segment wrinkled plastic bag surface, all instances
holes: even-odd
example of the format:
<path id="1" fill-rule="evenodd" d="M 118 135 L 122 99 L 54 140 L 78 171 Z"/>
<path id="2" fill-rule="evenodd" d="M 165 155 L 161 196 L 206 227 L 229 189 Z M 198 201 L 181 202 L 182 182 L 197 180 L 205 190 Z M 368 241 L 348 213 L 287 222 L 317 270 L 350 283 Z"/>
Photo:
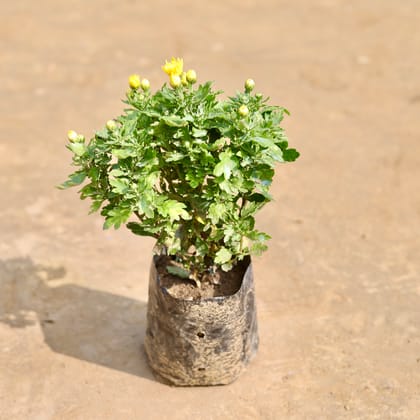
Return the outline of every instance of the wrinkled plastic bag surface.
<path id="1" fill-rule="evenodd" d="M 148 308 L 147 319 L 148 323 L 144 345 L 150 366 L 157 376 L 173 385 L 182 386 L 198 386 L 228 384 L 234 381 L 257 352 L 258 344 L 258 336 L 255 297 L 252 264 L 248 257 L 246 270 L 239 290 L 233 295 L 194 300 L 178 299 L 169 294 L 167 290 L 161 286 L 154 259 L 150 271 Z"/>

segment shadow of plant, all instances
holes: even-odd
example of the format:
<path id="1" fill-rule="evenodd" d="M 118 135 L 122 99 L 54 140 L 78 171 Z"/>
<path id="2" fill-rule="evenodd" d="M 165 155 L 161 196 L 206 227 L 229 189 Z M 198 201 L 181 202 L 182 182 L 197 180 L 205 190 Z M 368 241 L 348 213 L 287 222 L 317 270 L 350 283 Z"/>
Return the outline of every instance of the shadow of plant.
<path id="1" fill-rule="evenodd" d="M 54 285 L 54 281 L 63 278 L 67 272 L 64 267 L 55 268 L 36 264 L 29 258 L 17 258 L 0 261 L 0 322 L 8 325 L 13 328 L 22 328 L 39 323 L 43 332 L 45 342 L 53 351 L 76 358 L 132 374 L 152 379 L 152 374 L 147 365 L 146 358 L 141 346 L 145 332 L 146 303 L 122 296 L 70 284 L 63 284 Z"/>

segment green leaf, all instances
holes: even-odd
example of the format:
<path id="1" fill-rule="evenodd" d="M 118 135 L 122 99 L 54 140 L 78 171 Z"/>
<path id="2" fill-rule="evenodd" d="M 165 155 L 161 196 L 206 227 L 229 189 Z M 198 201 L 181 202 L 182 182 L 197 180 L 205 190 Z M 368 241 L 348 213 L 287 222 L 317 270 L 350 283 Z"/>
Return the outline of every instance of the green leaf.
<path id="1" fill-rule="evenodd" d="M 225 243 L 229 241 L 236 241 L 241 239 L 241 236 L 235 229 L 232 225 L 228 225 L 224 230 L 224 239 Z"/>
<path id="2" fill-rule="evenodd" d="M 265 201 L 266 199 L 267 198 L 263 195 L 258 193 L 254 193 L 248 197 L 248 200 L 252 202 L 260 203 Z"/>
<path id="3" fill-rule="evenodd" d="M 167 154 L 166 160 L 167 162 L 178 161 L 182 160 L 186 155 L 180 152 L 171 152 Z"/>
<path id="4" fill-rule="evenodd" d="M 250 253 L 255 256 L 259 256 L 265 251 L 268 249 L 268 246 L 264 244 L 257 242 L 252 244 L 250 249 Z"/>
<path id="5" fill-rule="evenodd" d="M 222 152 L 219 156 L 220 162 L 214 167 L 213 174 L 218 177 L 222 175 L 223 174 L 226 180 L 228 180 L 232 174 L 232 170 L 236 168 L 237 164 L 235 161 L 231 159 L 231 155 L 232 156 L 230 152 Z"/>
<path id="6" fill-rule="evenodd" d="M 279 162 L 283 162 L 284 160 L 284 156 L 282 150 L 276 146 L 267 149 L 267 154 L 275 160 Z"/>
<path id="7" fill-rule="evenodd" d="M 96 137 L 101 139 L 106 140 L 109 138 L 109 132 L 105 127 L 104 129 L 97 131 L 95 134 Z"/>
<path id="8" fill-rule="evenodd" d="M 239 226 L 242 232 L 247 232 L 251 231 L 254 227 L 255 225 L 255 221 L 254 217 L 250 216 L 246 217 L 241 217 L 240 221 L 239 222 Z"/>
<path id="9" fill-rule="evenodd" d="M 75 186 L 79 185 L 84 181 L 86 177 L 86 173 L 83 171 L 79 171 L 70 175 L 68 180 L 58 186 L 57 188 L 62 189 L 66 189 Z"/>
<path id="10" fill-rule="evenodd" d="M 119 159 L 126 159 L 126 158 L 131 156 L 135 156 L 136 154 L 133 150 L 129 149 L 113 149 L 112 151 L 112 155 Z"/>
<path id="11" fill-rule="evenodd" d="M 194 127 L 192 127 L 192 136 L 196 138 L 205 137 L 207 134 L 207 130 L 202 129 L 198 129 Z"/>
<path id="12" fill-rule="evenodd" d="M 93 166 L 89 169 L 88 174 L 88 175 L 91 180 L 95 182 L 97 182 L 99 178 L 100 171 L 98 167 Z"/>
<path id="13" fill-rule="evenodd" d="M 84 143 L 80 143 L 79 142 L 75 143 L 70 143 L 68 146 L 68 147 L 75 155 L 79 156 L 79 157 L 84 155 L 86 151 L 86 147 Z"/>
<path id="14" fill-rule="evenodd" d="M 200 177 L 196 175 L 195 171 L 188 171 L 185 176 L 185 178 L 188 182 L 189 184 L 192 188 L 196 188 L 200 185 L 202 184 L 203 178 Z"/>
<path id="15" fill-rule="evenodd" d="M 186 121 L 180 117 L 175 115 L 173 116 L 165 116 L 161 118 L 161 122 L 162 121 L 167 125 L 171 127 L 183 127 L 187 125 L 188 125 L 188 121 Z"/>
<path id="16" fill-rule="evenodd" d="M 118 194 L 123 194 L 127 192 L 129 188 L 129 180 L 125 178 L 117 178 L 115 179 L 109 179 L 109 182 L 112 187 L 112 191 Z"/>
<path id="17" fill-rule="evenodd" d="M 89 215 L 90 214 L 94 213 L 99 210 L 103 202 L 103 200 L 97 200 L 93 201 L 90 207 Z"/>
<path id="18" fill-rule="evenodd" d="M 255 241 L 264 242 L 272 238 L 271 237 L 271 236 L 263 232 L 255 231 L 254 231 L 248 235 L 249 238 Z"/>
<path id="19" fill-rule="evenodd" d="M 107 213 L 106 218 L 104 225 L 104 229 L 109 229 L 112 225 L 116 229 L 118 229 L 121 225 L 127 221 L 131 214 L 131 209 L 123 208 L 116 208 L 111 210 L 110 209 Z"/>
<path id="20" fill-rule="evenodd" d="M 166 200 L 163 204 L 158 211 L 164 216 L 168 216 L 171 222 L 182 219 L 187 220 L 191 219 L 191 217 L 185 209 L 186 207 L 184 203 L 179 202 L 175 200 Z"/>
<path id="21" fill-rule="evenodd" d="M 213 203 L 209 206 L 208 215 L 213 224 L 217 224 L 222 217 L 223 217 L 226 212 L 226 208 L 224 204 L 218 203 Z"/>
<path id="22" fill-rule="evenodd" d="M 140 214 L 145 214 L 147 218 L 153 218 L 154 216 L 154 212 L 151 203 L 151 199 L 145 194 L 143 194 L 140 198 L 137 204 L 137 207 Z"/>
<path id="23" fill-rule="evenodd" d="M 144 225 L 136 222 L 130 222 L 125 226 L 133 233 L 137 235 L 142 236 L 156 237 L 156 234 L 161 228 L 158 226 L 153 227 Z"/>
<path id="24" fill-rule="evenodd" d="M 181 278 L 188 279 L 190 275 L 190 272 L 187 270 L 181 267 L 175 266 L 167 266 L 166 268 L 168 272 L 168 273 L 172 274 Z"/>
<path id="25" fill-rule="evenodd" d="M 92 183 L 90 183 L 86 185 L 79 191 L 80 195 L 80 198 L 83 200 L 88 197 L 94 198 L 98 196 L 98 192 L 97 187 Z"/>
<path id="26" fill-rule="evenodd" d="M 124 172 L 119 169 L 115 169 L 111 170 L 109 174 L 114 177 L 119 177 L 124 175 Z"/>
<path id="27" fill-rule="evenodd" d="M 274 169 L 269 167 L 267 166 L 269 165 L 264 165 L 254 169 L 252 173 L 252 177 L 255 181 L 259 182 L 264 185 L 270 185 L 272 181 L 272 179 L 274 175 Z"/>
<path id="28" fill-rule="evenodd" d="M 252 140 L 262 146 L 266 148 L 270 148 L 275 147 L 275 144 L 273 140 L 269 138 L 261 137 L 254 137 Z"/>
<path id="29" fill-rule="evenodd" d="M 224 191 L 230 195 L 235 196 L 239 195 L 239 191 L 237 187 L 233 184 L 227 180 L 224 180 L 218 184 L 221 190 Z"/>
<path id="30" fill-rule="evenodd" d="M 300 155 L 300 153 L 295 149 L 291 148 L 284 151 L 283 152 L 283 157 L 284 161 L 291 162 L 296 160 Z"/>
<path id="31" fill-rule="evenodd" d="M 281 140 L 283 141 L 276 142 L 277 146 L 281 148 L 283 151 L 287 149 L 288 145 L 288 141 L 286 140 Z"/>
<path id="32" fill-rule="evenodd" d="M 230 260 L 232 256 L 231 252 L 227 249 L 223 247 L 217 252 L 214 261 L 217 264 L 224 264 L 230 261 Z"/>

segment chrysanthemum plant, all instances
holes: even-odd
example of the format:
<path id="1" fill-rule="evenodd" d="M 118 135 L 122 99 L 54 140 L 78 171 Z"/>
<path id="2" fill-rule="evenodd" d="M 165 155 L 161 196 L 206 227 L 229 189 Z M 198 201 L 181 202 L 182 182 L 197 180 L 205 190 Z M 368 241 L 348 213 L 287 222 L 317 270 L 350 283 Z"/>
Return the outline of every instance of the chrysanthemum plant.
<path id="1" fill-rule="evenodd" d="M 169 83 L 152 94 L 149 81 L 136 75 L 129 76 L 129 87 L 125 102 L 128 106 L 122 115 L 110 121 L 87 142 L 83 136 L 69 130 L 67 147 L 73 154 L 73 164 L 78 169 L 59 187 L 66 188 L 76 186 L 88 181 L 79 192 L 81 199 L 91 198 L 91 212 L 99 211 L 105 219 L 104 228 L 119 228 L 124 223 L 134 234 L 156 238 L 156 252 L 171 255 L 178 264 L 170 268 L 171 273 L 195 280 L 198 285 L 203 278 L 214 278 L 219 267 L 226 272 L 246 256 L 259 254 L 266 249 L 269 236 L 255 228 L 255 213 L 273 199 L 269 192 L 277 162 L 294 161 L 300 154 L 290 147 L 280 123 L 288 112 L 285 108 L 268 104 L 268 99 L 259 94 L 254 94 L 254 80 L 248 79 L 245 83 L 244 90 L 225 100 L 218 99 L 219 91 L 213 91 L 211 81 L 196 86 L 196 74 L 193 69 L 183 73 L 183 60 L 174 58 L 162 67 L 169 77 Z"/>

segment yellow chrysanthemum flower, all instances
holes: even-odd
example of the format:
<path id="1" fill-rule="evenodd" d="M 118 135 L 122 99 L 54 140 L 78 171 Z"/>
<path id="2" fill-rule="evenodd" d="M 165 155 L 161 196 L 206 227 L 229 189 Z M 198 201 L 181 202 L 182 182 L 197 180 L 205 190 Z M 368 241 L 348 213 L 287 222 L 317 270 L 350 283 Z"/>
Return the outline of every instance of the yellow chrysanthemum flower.
<path id="1" fill-rule="evenodd" d="M 178 58 L 172 57 L 171 61 L 170 62 L 166 61 L 164 65 L 162 67 L 163 71 L 169 75 L 170 76 L 172 75 L 181 76 L 183 71 L 183 60 L 182 58 Z"/>

